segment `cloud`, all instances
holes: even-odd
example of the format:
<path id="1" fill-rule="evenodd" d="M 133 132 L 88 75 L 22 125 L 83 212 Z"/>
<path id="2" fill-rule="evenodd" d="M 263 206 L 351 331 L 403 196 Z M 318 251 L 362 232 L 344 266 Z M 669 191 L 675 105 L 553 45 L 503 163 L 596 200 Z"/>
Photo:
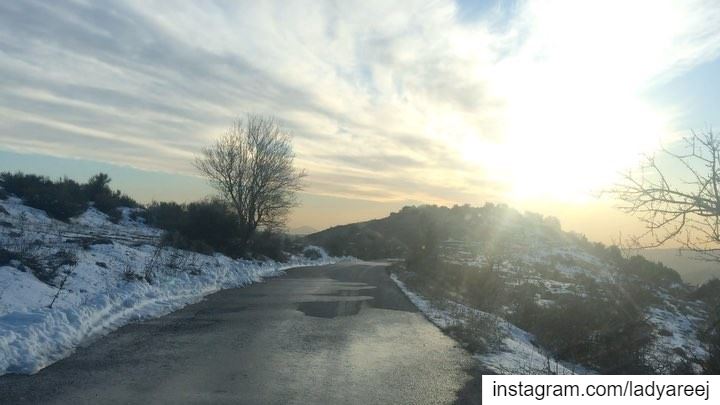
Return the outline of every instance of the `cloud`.
<path id="1" fill-rule="evenodd" d="M 578 6 L 578 2 L 521 2 L 478 9 L 450 1 L 360 2 L 192 2 L 134 1 L 101 3 L 74 1 L 28 2 L 0 3 L 0 140 L 6 148 L 129 164 L 146 169 L 192 174 L 191 156 L 245 112 L 273 113 L 294 133 L 298 162 L 308 169 L 310 193 L 388 201 L 413 200 L 472 202 L 507 197 L 521 189 L 530 193 L 561 192 L 569 183 L 599 185 L 617 166 L 606 162 L 620 145 L 627 146 L 622 165 L 671 128 L 666 112 L 654 109 L 642 97 L 644 90 L 669 80 L 696 65 L 715 58 L 720 48 L 720 10 L 711 2 L 600 2 Z M 636 134 L 628 146 L 628 131 Z M 578 167 L 568 174 L 567 165 Z"/>

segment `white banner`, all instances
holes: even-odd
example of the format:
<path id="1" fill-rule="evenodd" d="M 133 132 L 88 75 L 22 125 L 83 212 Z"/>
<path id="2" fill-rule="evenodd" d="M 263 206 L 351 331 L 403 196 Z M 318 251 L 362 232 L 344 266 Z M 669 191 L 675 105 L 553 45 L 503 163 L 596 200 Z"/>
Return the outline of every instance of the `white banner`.
<path id="1" fill-rule="evenodd" d="M 484 405 L 503 404 L 534 404 L 539 405 L 562 404 L 626 404 L 630 405 L 649 404 L 720 404 L 720 376 L 685 375 L 673 376 L 623 375 L 483 375 L 482 380 L 482 397 Z"/>

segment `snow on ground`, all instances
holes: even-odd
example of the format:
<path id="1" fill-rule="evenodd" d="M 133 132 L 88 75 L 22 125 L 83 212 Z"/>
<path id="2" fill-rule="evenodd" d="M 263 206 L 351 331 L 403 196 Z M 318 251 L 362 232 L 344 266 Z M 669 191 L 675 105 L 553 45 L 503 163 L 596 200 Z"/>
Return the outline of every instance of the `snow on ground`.
<path id="1" fill-rule="evenodd" d="M 330 257 L 318 247 L 307 247 L 318 252 L 315 260 L 296 255 L 286 263 L 234 260 L 220 254 L 206 255 L 169 248 L 160 249 L 150 244 L 161 232 L 129 218 L 129 210 L 125 210 L 119 224 L 112 224 L 104 214 L 92 208 L 67 224 L 51 219 L 42 211 L 24 206 L 19 199 L 10 198 L 0 202 L 7 214 L 0 212 L 0 247 L 11 251 L 19 246 L 40 257 L 51 257 L 59 252 L 68 252 L 78 260 L 76 264 L 59 264 L 59 274 L 52 279 L 55 286 L 67 278 L 62 290 L 41 281 L 32 273 L 33 269 L 16 259 L 0 267 L 0 375 L 7 373 L 33 373 L 70 354 L 81 344 L 130 322 L 167 314 L 218 290 L 243 286 L 281 273 L 285 268 L 332 263 L 340 259 Z M 90 235 L 97 240 L 81 246 L 76 238 Z M 151 282 L 138 279 L 145 274 L 151 275 Z M 54 306 L 48 307 L 57 294 Z"/>
<path id="2" fill-rule="evenodd" d="M 657 353 L 655 360 L 658 364 L 654 365 L 656 369 L 669 364 L 680 364 L 686 357 L 692 360 L 705 358 L 708 354 L 703 344 L 697 335 L 697 331 L 701 329 L 704 319 L 690 314 L 684 314 L 666 300 L 664 308 L 652 307 L 647 311 L 647 319 L 654 327 L 653 353 Z M 699 367 L 695 372 L 700 372 Z M 658 356 L 664 353 L 664 357 Z"/>
<path id="3" fill-rule="evenodd" d="M 0 202 L 0 204 L 9 215 L 10 219 L 17 219 L 31 223 L 38 223 L 49 224 L 54 221 L 48 217 L 44 211 L 23 205 L 21 199 L 14 197 L 10 197 L 5 200 Z"/>
<path id="4" fill-rule="evenodd" d="M 21 311 L 37 307 L 39 305 L 48 305 L 50 297 L 54 295 L 56 289 L 46 284 L 40 282 L 36 277 L 29 273 L 20 271 L 14 267 L 6 266 L 0 266 L 0 316 L 16 311 Z"/>
<path id="5" fill-rule="evenodd" d="M 448 301 L 442 309 L 437 305 L 409 289 L 395 274 L 391 274 L 391 278 L 418 309 L 425 314 L 428 319 L 442 329 L 455 325 L 465 323 L 468 318 L 478 319 L 487 324 L 489 328 L 497 328 L 500 335 L 501 344 L 485 353 L 476 354 L 475 357 L 486 367 L 494 372 L 501 374 L 584 374 L 592 372 L 578 365 L 573 365 L 558 361 L 547 355 L 539 348 L 533 344 L 533 335 L 519 328 L 503 319 L 492 314 L 477 310 L 464 305 Z"/>
<path id="6" fill-rule="evenodd" d="M 507 247 L 501 251 L 505 259 L 499 266 L 499 270 L 509 274 L 520 274 L 526 277 L 529 270 L 539 267 L 550 269 L 567 278 L 573 279 L 579 276 L 587 276 L 599 282 L 606 282 L 612 280 L 615 269 L 597 257 L 585 251 L 570 240 L 563 238 L 559 240 L 554 240 L 545 236 L 538 230 L 516 235 L 514 247 Z M 443 249 L 443 259 L 450 263 L 479 267 L 483 267 L 488 264 L 488 258 L 474 250 L 472 244 L 463 241 L 447 240 Z"/>
<path id="7" fill-rule="evenodd" d="M 163 232 L 156 228 L 146 226 L 141 218 L 133 219 L 132 213 L 143 209 L 138 208 L 130 208 L 124 207 L 120 208 L 121 213 L 121 217 L 117 224 L 110 222 L 107 215 L 90 206 L 83 214 L 70 220 L 71 223 L 98 230 L 103 230 L 116 233 L 117 234 L 130 233 L 135 236 L 142 235 L 152 237 L 159 237 Z"/>
<path id="8" fill-rule="evenodd" d="M 410 300 L 429 320 L 443 330 L 455 323 L 454 318 L 446 311 L 437 308 L 421 296 L 412 291 L 393 273 L 389 276 L 401 290 Z"/>
<path id="9" fill-rule="evenodd" d="M 697 372 L 701 371 L 699 365 L 708 355 L 706 345 L 699 337 L 709 318 L 707 305 L 701 302 L 689 301 L 687 297 L 692 288 L 681 283 L 668 285 L 644 281 L 639 277 L 618 268 L 614 261 L 594 254 L 596 250 L 580 237 L 549 231 L 544 227 L 528 226 L 522 229 L 492 229 L 502 242 L 494 244 L 483 241 L 448 239 L 440 245 L 440 257 L 443 261 L 464 266 L 468 271 L 491 268 L 508 289 L 518 288 L 519 292 L 530 294 L 538 306 L 550 310 L 563 310 L 575 300 L 580 304 L 584 300 L 598 302 L 619 303 L 618 297 L 629 296 L 624 287 L 628 286 L 638 290 L 638 297 L 630 297 L 638 308 L 643 308 L 650 333 L 648 346 L 643 349 L 644 363 L 658 373 L 675 373 L 679 366 L 689 365 Z M 481 355 L 481 360 L 497 371 L 509 370 L 519 373 L 527 372 L 522 362 L 530 362 L 530 368 L 545 373 L 547 359 L 533 343 L 533 337 L 503 320 L 504 330 L 503 350 Z M 447 312 L 448 302 L 428 301 L 402 286 L 408 295 L 429 318 L 443 329 L 455 326 L 463 320 L 454 318 L 454 308 Z M 468 336 L 480 336 L 487 332 L 475 324 L 462 332 Z M 502 303 L 502 309 L 495 313 L 502 317 L 511 316 L 513 308 Z M 587 372 L 576 367 L 567 366 L 579 373 Z M 447 298 L 453 299 L 453 295 L 448 293 Z"/>

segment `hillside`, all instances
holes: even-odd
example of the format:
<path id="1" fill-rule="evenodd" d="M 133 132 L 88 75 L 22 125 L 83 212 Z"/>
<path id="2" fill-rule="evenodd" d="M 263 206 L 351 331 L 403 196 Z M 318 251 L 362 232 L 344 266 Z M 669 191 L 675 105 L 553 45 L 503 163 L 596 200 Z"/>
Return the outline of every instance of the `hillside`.
<path id="1" fill-rule="evenodd" d="M 670 373 L 706 371 L 712 348 L 709 341 L 718 335 L 708 331 L 708 327 L 716 317 L 717 291 L 697 295 L 697 288 L 684 283 L 676 271 L 659 263 L 650 262 L 641 256 L 625 257 L 619 249 L 590 242 L 583 236 L 562 231 L 559 221 L 536 214 L 522 214 L 508 207 L 489 204 L 483 207 L 456 206 L 452 208 L 432 206 L 408 207 L 386 218 L 332 228 L 309 236 L 310 240 L 336 254 L 350 254 L 361 258 L 396 257 L 407 259 L 394 268 L 396 280 L 440 327 L 466 344 L 488 366 L 499 372 L 591 372 L 614 373 Z"/>
<path id="2" fill-rule="evenodd" d="M 301 226 L 293 228 L 288 229 L 287 232 L 292 235 L 306 235 L 318 232 L 315 228 L 308 226 L 304 225 L 306 226 Z"/>
<path id="3" fill-rule="evenodd" d="M 473 238 L 473 234 L 485 217 L 478 216 L 474 209 L 469 207 L 455 207 L 451 209 L 435 206 L 425 206 L 421 207 L 406 207 L 396 213 L 391 213 L 388 217 L 369 221 L 333 227 L 307 236 L 309 240 L 323 246 L 331 252 L 345 254 L 364 259 L 373 259 L 391 257 L 404 257 L 411 247 L 424 244 L 427 238 L 442 240 L 449 238 L 460 239 Z"/>
<path id="4" fill-rule="evenodd" d="M 162 243 L 164 231 L 146 224 L 138 213 L 142 208 L 117 207 L 118 217 L 113 218 L 91 206 L 64 221 L 50 217 L 46 211 L 28 206 L 20 198 L 0 194 L 0 375 L 7 373 L 32 373 L 72 353 L 76 347 L 130 322 L 164 315 L 221 289 L 243 286 L 279 273 L 290 267 L 328 263 L 334 261 L 317 248 L 305 247 L 305 255 L 290 255 L 286 262 L 234 259 L 220 253 L 205 254 L 181 249 Z"/>

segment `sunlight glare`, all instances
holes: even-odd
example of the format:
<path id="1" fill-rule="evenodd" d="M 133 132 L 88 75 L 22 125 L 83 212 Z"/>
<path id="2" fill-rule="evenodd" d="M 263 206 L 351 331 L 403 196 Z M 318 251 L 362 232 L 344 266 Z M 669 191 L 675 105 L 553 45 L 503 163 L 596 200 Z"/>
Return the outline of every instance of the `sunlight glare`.
<path id="1" fill-rule="evenodd" d="M 673 112 L 659 110 L 643 98 L 643 92 L 669 70 L 676 68 L 678 55 L 672 55 L 672 47 L 691 22 L 682 18 L 686 13 L 681 4 L 668 1 L 622 3 L 622 8 L 611 2 L 541 2 L 542 6 L 529 6 L 522 19 L 528 32 L 527 39 L 518 50 L 496 64 L 492 88 L 505 105 L 501 121 L 502 135 L 498 143 L 467 141 L 461 144 L 462 156 L 484 166 L 487 172 L 500 173 L 510 185 L 515 199 L 546 198 L 569 201 L 586 199 L 614 182 L 619 173 L 636 164 L 643 154 L 651 152 L 672 135 L 669 129 Z"/>

